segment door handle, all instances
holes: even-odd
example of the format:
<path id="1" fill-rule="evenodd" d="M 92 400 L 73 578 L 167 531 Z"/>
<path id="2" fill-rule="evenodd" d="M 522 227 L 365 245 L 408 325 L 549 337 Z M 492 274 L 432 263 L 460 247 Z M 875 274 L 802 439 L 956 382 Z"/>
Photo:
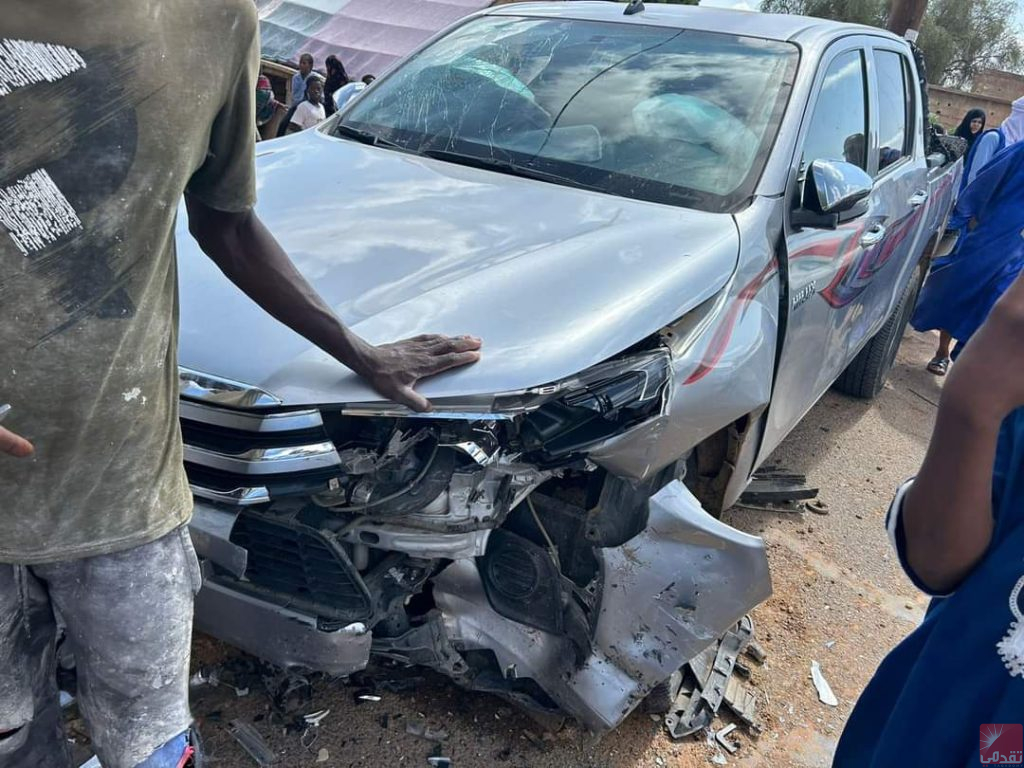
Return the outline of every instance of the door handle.
<path id="1" fill-rule="evenodd" d="M 910 197 L 908 201 L 911 207 L 915 208 L 919 207 L 927 201 L 929 196 L 928 192 L 924 190 L 919 190 Z"/>
<path id="2" fill-rule="evenodd" d="M 860 240 L 861 247 L 870 247 L 876 245 L 883 240 L 886 234 L 886 229 L 884 225 L 880 224 L 872 224 L 869 228 L 862 236 Z"/>

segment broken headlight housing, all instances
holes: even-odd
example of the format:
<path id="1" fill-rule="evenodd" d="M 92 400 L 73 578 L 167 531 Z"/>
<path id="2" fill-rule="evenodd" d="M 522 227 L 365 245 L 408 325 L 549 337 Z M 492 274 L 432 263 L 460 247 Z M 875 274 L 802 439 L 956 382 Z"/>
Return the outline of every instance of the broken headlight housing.
<path id="1" fill-rule="evenodd" d="M 558 460 L 581 452 L 584 448 L 607 439 L 664 412 L 671 375 L 671 357 L 667 350 L 660 348 L 625 355 L 593 367 L 574 377 L 538 390 L 537 394 L 563 393 L 528 413 L 523 419 L 520 429 L 521 444 L 527 452 L 541 454 L 546 460 Z"/>

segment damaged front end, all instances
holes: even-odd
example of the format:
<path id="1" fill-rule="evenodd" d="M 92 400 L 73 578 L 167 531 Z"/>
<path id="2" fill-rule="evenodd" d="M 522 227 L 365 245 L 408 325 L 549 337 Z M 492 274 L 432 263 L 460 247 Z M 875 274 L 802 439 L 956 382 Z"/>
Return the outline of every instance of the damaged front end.
<path id="1" fill-rule="evenodd" d="M 440 670 L 467 688 L 495 693 L 534 711 L 572 716 L 597 733 L 613 728 L 649 693 L 771 593 L 762 540 L 736 531 L 706 514 L 684 485 L 685 460 L 659 469 L 642 482 L 623 480 L 592 460 L 589 450 L 666 417 L 673 374 L 667 349 L 639 349 L 552 386 L 492 398 L 482 406 L 449 408 L 418 416 L 376 405 L 290 409 L 262 390 L 183 369 L 181 412 L 186 464 L 197 505 L 192 530 L 207 581 L 197 600 L 196 627 L 273 662 L 343 675 L 362 669 L 373 655 Z"/>

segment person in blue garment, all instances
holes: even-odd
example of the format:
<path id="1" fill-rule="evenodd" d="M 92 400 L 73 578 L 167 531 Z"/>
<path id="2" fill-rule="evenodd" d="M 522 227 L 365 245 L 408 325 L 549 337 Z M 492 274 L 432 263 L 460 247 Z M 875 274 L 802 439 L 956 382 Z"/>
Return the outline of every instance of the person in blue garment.
<path id="1" fill-rule="evenodd" d="M 949 254 L 934 261 L 911 321 L 912 328 L 919 331 L 941 330 L 940 345 L 927 370 L 937 375 L 945 375 L 951 360 L 959 351 L 949 352 L 950 339 L 959 339 L 958 351 L 984 320 L 994 303 L 1013 280 L 1024 265 L 1024 239 L 1020 235 L 1024 216 L 1024 143 L 1016 140 L 995 156 L 960 196 L 951 219 L 960 233 L 957 243 Z"/>
<path id="2" fill-rule="evenodd" d="M 1002 149 L 1019 141 L 1024 138 L 1024 97 L 1020 97 L 1012 103 L 1010 115 L 1003 122 L 999 128 L 985 131 L 972 143 L 965 161 L 964 174 L 964 185 L 970 185 L 985 167 Z"/>
<path id="3" fill-rule="evenodd" d="M 1015 746 L 1011 729 L 1001 727 L 1024 722 L 1024 526 L 1024 276 L 1011 285 L 966 348 L 944 386 L 933 434 L 919 474 L 899 490 L 886 518 L 887 527 L 903 568 L 918 587 L 935 597 L 921 626 L 886 657 L 858 701 L 837 747 L 832 768 L 892 768 L 990 765 L 996 751 L 1006 758 Z"/>

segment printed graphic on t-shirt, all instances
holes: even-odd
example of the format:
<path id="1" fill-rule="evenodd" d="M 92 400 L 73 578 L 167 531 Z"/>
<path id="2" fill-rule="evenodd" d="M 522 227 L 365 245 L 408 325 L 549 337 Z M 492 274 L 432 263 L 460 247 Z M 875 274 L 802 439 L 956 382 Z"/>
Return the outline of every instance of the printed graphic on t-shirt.
<path id="1" fill-rule="evenodd" d="M 137 149 L 137 124 L 135 106 L 145 98 L 122 84 L 132 81 L 119 75 L 131 66 L 132 49 L 80 51 L 46 42 L 0 38 L 0 127 L 3 131 L 5 152 L 0 153 L 0 264 L 14 265 L 44 281 L 50 301 L 61 308 L 66 318 L 33 342 L 37 345 L 88 318 L 129 318 L 136 309 L 125 288 L 134 264 L 123 245 L 128 241 L 119 214 L 93 216 L 88 227 L 82 225 L 86 215 L 112 199 L 131 171 Z M 0 274 L 0 304 L 4 303 L 6 282 Z"/>

